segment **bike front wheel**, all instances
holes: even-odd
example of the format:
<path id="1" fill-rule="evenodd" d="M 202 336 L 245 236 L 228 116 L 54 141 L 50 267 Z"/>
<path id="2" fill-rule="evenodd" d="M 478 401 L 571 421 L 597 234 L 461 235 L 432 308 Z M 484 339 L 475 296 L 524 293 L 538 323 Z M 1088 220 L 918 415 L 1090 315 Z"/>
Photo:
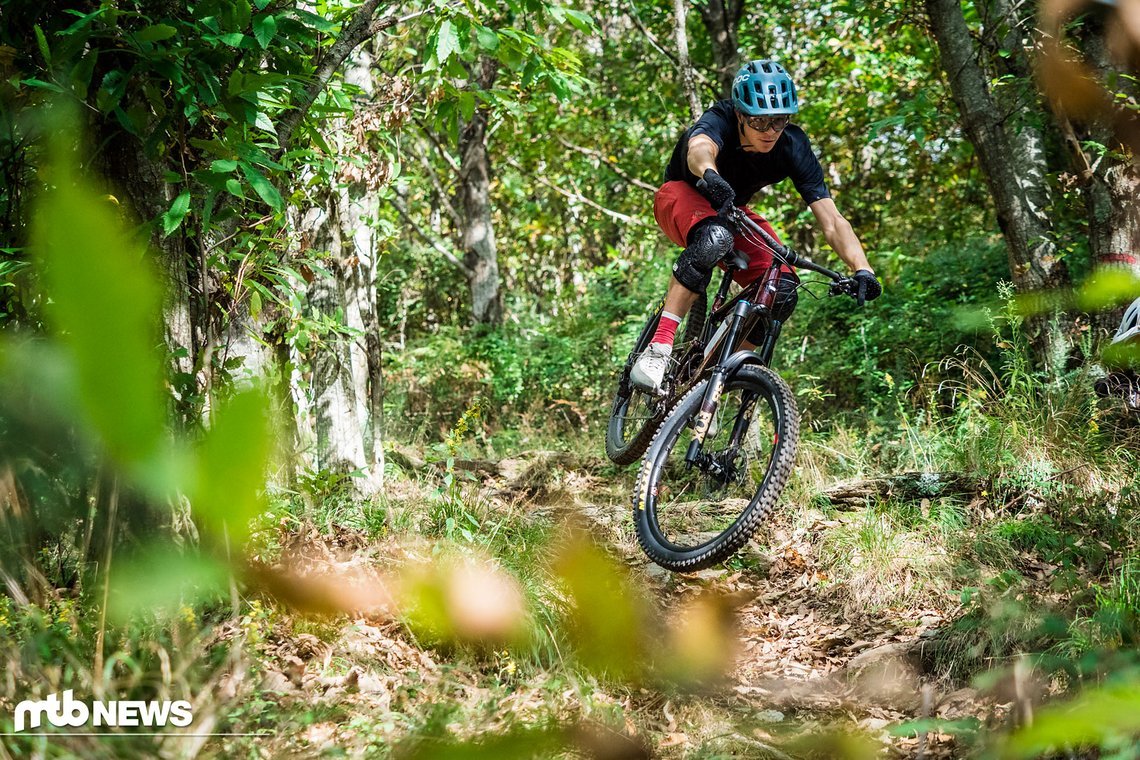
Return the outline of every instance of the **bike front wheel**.
<path id="1" fill-rule="evenodd" d="M 742 548 L 775 506 L 793 468 L 799 435 L 799 418 L 793 394 L 785 382 L 768 367 L 749 365 L 738 370 L 725 386 L 699 456 L 692 463 L 686 462 L 693 424 L 699 412 L 708 381 L 698 384 L 676 405 L 660 427 L 643 460 L 634 495 L 634 519 L 639 542 L 650 559 L 669 570 L 681 572 L 696 571 L 721 562 Z"/>

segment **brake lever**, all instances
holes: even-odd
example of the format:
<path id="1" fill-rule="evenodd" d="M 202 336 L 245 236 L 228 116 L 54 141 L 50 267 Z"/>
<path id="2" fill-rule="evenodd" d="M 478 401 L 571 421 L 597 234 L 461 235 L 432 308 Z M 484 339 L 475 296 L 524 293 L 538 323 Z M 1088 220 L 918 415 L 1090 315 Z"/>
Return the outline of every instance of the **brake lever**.
<path id="1" fill-rule="evenodd" d="M 833 282 L 829 288 L 829 296 L 844 295 L 850 296 L 857 302 L 860 307 L 864 306 L 865 296 L 862 301 L 859 296 L 860 283 L 854 277 L 846 277 Z"/>
<path id="2" fill-rule="evenodd" d="M 851 285 L 853 281 L 852 278 L 845 278 L 832 282 L 829 287 L 828 294 L 830 296 L 845 295 L 851 295 Z"/>

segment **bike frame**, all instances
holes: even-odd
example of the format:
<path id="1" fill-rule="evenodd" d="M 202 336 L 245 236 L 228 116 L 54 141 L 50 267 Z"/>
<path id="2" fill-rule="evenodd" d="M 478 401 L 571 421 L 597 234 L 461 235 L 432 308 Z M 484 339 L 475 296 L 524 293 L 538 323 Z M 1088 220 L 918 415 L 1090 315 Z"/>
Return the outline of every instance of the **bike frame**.
<path id="1" fill-rule="evenodd" d="M 713 303 L 711 312 L 701 337 L 704 353 L 692 377 L 699 378 L 709 369 L 711 357 L 716 356 L 698 415 L 694 422 L 694 434 L 684 461 L 691 465 L 697 462 L 712 418 L 725 385 L 742 366 L 749 364 L 768 366 L 782 325 L 772 314 L 782 266 L 799 267 L 823 274 L 837 282 L 843 277 L 837 273 L 803 258 L 781 244 L 738 209 L 734 209 L 730 220 L 738 226 L 758 235 L 773 253 L 772 263 L 764 273 L 730 300 L 725 301 L 732 278 L 737 269 L 732 263 L 728 265 Z M 746 335 L 758 322 L 763 322 L 765 330 L 764 342 L 754 350 L 735 350 L 742 335 Z M 734 443 L 743 432 L 740 419 L 731 434 Z M 708 335 L 715 323 L 718 335 Z M 736 256 L 745 256 L 737 250 Z"/>

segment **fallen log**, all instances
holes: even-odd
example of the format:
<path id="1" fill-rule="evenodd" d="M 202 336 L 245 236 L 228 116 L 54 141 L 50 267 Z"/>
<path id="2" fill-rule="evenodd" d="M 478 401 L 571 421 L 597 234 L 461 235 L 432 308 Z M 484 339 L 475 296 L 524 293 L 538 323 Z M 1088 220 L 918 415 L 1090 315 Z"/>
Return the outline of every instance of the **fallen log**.
<path id="1" fill-rule="evenodd" d="M 839 510 L 862 508 L 876 501 L 894 500 L 899 501 L 919 501 L 923 499 L 952 498 L 972 499 L 986 489 L 987 483 L 985 479 L 957 472 L 910 472 L 886 476 L 841 482 L 826 489 L 820 495 L 834 507 Z"/>

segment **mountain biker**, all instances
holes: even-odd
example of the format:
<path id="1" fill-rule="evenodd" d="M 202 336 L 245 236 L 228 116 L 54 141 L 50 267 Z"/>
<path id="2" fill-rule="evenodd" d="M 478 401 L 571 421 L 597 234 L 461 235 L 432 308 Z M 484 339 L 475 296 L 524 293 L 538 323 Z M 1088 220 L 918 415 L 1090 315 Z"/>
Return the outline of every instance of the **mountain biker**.
<path id="1" fill-rule="evenodd" d="M 796 89 L 785 69 L 774 60 L 754 60 L 742 68 L 734 79 L 731 98 L 714 103 L 678 140 L 665 172 L 665 181 L 655 194 L 654 211 L 658 225 L 672 241 L 683 248 L 676 262 L 655 335 L 630 372 L 632 384 L 651 393 L 660 388 L 671 353 L 676 329 L 700 294 L 708 288 L 714 266 L 735 248 L 749 256 L 749 268 L 737 271 L 733 279 L 743 287 L 762 275 L 772 262 L 770 249 L 741 238 L 718 213 L 737 205 L 775 238 L 775 233 L 767 221 L 744 206 L 759 189 L 789 178 L 813 213 L 829 245 L 853 271 L 861 295 L 870 301 L 881 295 L 881 286 L 849 222 L 839 213 L 824 181 L 823 171 L 803 130 L 789 121 L 799 111 Z M 796 274 L 786 266 L 780 280 L 773 317 L 784 322 L 796 306 Z M 754 347 L 755 342 L 750 335 L 746 347 Z"/>

